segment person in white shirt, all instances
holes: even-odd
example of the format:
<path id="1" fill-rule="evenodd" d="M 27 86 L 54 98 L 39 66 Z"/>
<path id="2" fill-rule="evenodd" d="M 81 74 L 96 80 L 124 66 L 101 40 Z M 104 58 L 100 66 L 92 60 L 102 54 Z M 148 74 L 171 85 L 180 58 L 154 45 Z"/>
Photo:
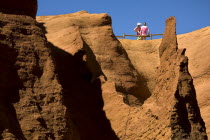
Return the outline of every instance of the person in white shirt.
<path id="1" fill-rule="evenodd" d="M 145 37 L 142 37 L 142 40 L 146 40 L 146 36 L 149 36 L 150 34 L 149 28 L 147 26 L 145 22 L 143 26 L 141 26 L 141 29 L 140 34 Z"/>

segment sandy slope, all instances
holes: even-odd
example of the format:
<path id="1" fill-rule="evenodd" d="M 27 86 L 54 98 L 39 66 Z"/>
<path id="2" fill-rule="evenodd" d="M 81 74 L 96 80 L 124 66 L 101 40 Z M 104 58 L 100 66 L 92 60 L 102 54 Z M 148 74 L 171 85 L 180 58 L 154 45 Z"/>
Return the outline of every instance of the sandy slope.
<path id="1" fill-rule="evenodd" d="M 196 89 L 198 102 L 201 110 L 201 114 L 205 122 L 208 134 L 210 137 L 210 85 L 210 49 L 210 26 L 188 33 L 177 36 L 178 42 L 178 48 L 187 48 L 186 55 L 189 59 L 189 70 L 194 80 L 194 84 Z M 156 74 L 156 68 L 159 64 L 158 48 L 160 44 L 162 39 L 159 39 L 143 41 L 120 39 L 120 41 L 126 50 L 131 61 L 139 73 L 143 74 L 148 81 L 147 83 L 150 90 L 153 91 L 153 81 L 149 81 L 155 78 Z"/>
<path id="2" fill-rule="evenodd" d="M 156 70 L 159 65 L 159 55 L 158 51 L 161 40 L 149 40 L 145 41 L 121 39 L 120 41 L 128 54 L 129 58 L 130 58 L 131 62 L 140 74 L 144 76 L 147 82 L 148 87 L 150 91 L 151 93 L 152 91 L 155 83 L 154 82 L 157 75 Z"/>

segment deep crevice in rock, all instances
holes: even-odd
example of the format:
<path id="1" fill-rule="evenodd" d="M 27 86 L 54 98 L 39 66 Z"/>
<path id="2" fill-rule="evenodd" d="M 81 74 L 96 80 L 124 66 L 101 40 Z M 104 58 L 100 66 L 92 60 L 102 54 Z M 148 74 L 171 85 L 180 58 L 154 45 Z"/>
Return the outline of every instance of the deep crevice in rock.
<path id="1" fill-rule="evenodd" d="M 54 60 L 56 64 L 56 73 L 57 71 L 59 81 L 63 88 L 63 104 L 67 107 L 66 114 L 68 114 L 65 119 L 75 123 L 70 125 L 64 137 L 69 137 L 69 133 L 73 131 L 79 134 L 72 134 L 78 139 L 88 139 L 92 140 L 96 139 L 107 140 L 107 139 L 114 140 L 118 139 L 116 135 L 112 129 L 109 121 L 106 117 L 105 113 L 103 110 L 103 103 L 101 87 L 101 83 L 98 78 L 91 82 L 92 74 L 87 66 L 86 62 L 83 59 L 84 52 L 80 51 L 73 56 L 65 51 L 58 48 L 49 43 L 53 53 Z M 77 130 L 71 130 L 75 128 Z"/>
<path id="2" fill-rule="evenodd" d="M 117 49 L 121 54 L 125 55 L 126 59 L 128 59 L 129 63 L 129 66 L 132 70 L 136 71 L 137 75 L 137 85 L 138 86 L 134 87 L 128 91 L 127 89 L 122 87 L 123 86 L 116 86 L 116 90 L 122 92 L 124 96 L 123 100 L 124 102 L 125 103 L 131 106 L 138 106 L 144 104 L 145 101 L 152 95 L 147 85 L 147 81 L 146 78 L 139 73 L 131 62 L 131 61 L 128 56 L 127 52 L 121 47 L 118 46 Z M 135 77 L 133 74 L 132 76 L 135 78 Z"/>

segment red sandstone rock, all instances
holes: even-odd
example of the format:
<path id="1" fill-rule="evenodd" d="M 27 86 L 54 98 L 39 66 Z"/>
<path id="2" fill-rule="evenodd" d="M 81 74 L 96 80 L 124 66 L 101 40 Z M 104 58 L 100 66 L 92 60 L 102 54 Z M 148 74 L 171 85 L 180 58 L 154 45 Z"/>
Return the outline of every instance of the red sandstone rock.
<path id="1" fill-rule="evenodd" d="M 169 139 L 207 139 L 204 121 L 202 120 L 196 97 L 196 92 L 193 84 L 193 80 L 188 70 L 188 58 L 184 55 L 185 49 L 178 49 L 176 36 L 175 19 L 173 16 L 166 21 L 166 28 L 162 42 L 159 49 L 160 63 L 156 61 L 150 71 L 154 73 L 148 77 L 145 70 L 141 70 L 141 66 L 137 68 L 134 60 L 129 61 L 129 54 L 124 49 L 122 44 L 117 40 L 113 34 L 111 26 L 111 18 L 106 14 L 90 14 L 84 11 L 72 14 L 54 16 L 38 17 L 39 25 L 34 19 L 28 16 L 35 17 L 36 11 L 36 3 L 28 3 L 28 5 L 24 5 L 14 7 L 10 7 L 9 1 L 1 4 L 0 9 L 3 13 L 0 14 L 0 91 L 0 129 L 1 139 L 56 139 L 85 140 L 89 139 L 94 140 L 106 140 Z M 149 49 L 152 57 L 156 57 L 157 53 L 153 50 Z M 144 105 L 139 106 L 139 101 Z M 46 33 L 48 41 L 46 39 L 44 33 Z M 24 9 L 20 12 L 19 8 Z M 33 6 L 30 10 L 28 7 Z M 152 55 L 154 51 L 156 54 Z M 149 82 L 153 80 L 156 82 Z"/>

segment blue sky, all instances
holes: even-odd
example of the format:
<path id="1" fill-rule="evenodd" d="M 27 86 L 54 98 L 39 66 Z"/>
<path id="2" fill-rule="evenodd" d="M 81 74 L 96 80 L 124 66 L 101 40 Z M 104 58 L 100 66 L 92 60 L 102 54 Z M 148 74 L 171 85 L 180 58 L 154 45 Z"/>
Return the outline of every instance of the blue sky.
<path id="1" fill-rule="evenodd" d="M 104 1 L 96 0 L 38 0 L 38 11 L 37 16 L 50 15 L 56 15 L 63 14 L 72 13 L 84 10 L 90 13 L 108 13 L 112 18 L 112 24 L 113 30 L 116 36 L 124 33 L 129 34 L 137 34 L 133 30 L 135 27 L 137 22 L 147 22 L 147 24 L 150 29 L 152 34 L 158 34 L 164 32 L 165 25 L 165 21 L 169 16 L 175 16 L 177 20 L 177 34 L 181 34 L 186 33 L 203 28 L 210 25 L 210 0 L 143 0 L 102 0 Z M 136 39 L 134 38 L 128 38 L 131 39 Z M 160 36 L 155 38 L 162 37 Z"/>

